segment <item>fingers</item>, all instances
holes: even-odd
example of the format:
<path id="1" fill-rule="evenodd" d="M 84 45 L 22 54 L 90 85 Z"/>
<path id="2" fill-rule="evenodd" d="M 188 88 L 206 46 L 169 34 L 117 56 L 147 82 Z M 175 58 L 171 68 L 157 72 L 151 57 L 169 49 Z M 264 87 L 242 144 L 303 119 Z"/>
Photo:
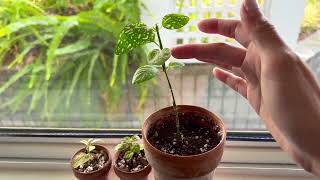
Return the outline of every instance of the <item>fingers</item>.
<path id="1" fill-rule="evenodd" d="M 236 27 L 240 24 L 240 21 L 236 20 L 230 20 L 216 19 L 212 18 L 214 19 L 206 19 L 199 22 L 198 26 L 200 31 L 207 33 L 214 33 L 223 35 L 231 38 L 235 38 L 235 31 Z"/>
<path id="2" fill-rule="evenodd" d="M 247 85 L 245 80 L 226 71 L 219 68 L 214 68 L 213 73 L 215 77 L 230 87 L 236 91 L 244 97 L 247 98 Z"/>
<path id="3" fill-rule="evenodd" d="M 265 50 L 270 50 L 279 49 L 279 46 L 286 46 L 282 39 L 281 38 L 276 31 L 273 25 L 271 24 L 264 18 L 262 13 L 256 1 L 257 0 L 244 0 L 240 13 L 241 14 L 241 18 L 243 25 L 248 31 L 250 38 L 258 48 L 258 50 L 264 51 Z"/>
<path id="4" fill-rule="evenodd" d="M 242 78 L 245 79 L 245 77 L 244 72 L 240 69 L 242 68 L 235 67 L 233 67 L 229 70 L 231 70 L 233 74 Z"/>
<path id="5" fill-rule="evenodd" d="M 249 36 L 248 35 L 241 26 L 241 22 L 237 20 L 219 19 L 211 18 L 213 19 L 206 19 L 199 22 L 198 26 L 199 30 L 206 33 L 219 34 L 228 37 L 233 38 L 236 40 L 245 47 L 247 47 L 250 42 Z"/>
<path id="6" fill-rule="evenodd" d="M 213 43 L 209 44 L 192 44 L 184 45 L 176 47 L 171 50 L 172 56 L 178 59 L 188 59 L 195 58 L 201 61 L 210 63 L 214 63 L 218 65 L 223 64 L 227 66 L 231 66 L 240 67 L 246 55 L 246 51 L 243 49 L 232 46 L 222 43 Z"/>

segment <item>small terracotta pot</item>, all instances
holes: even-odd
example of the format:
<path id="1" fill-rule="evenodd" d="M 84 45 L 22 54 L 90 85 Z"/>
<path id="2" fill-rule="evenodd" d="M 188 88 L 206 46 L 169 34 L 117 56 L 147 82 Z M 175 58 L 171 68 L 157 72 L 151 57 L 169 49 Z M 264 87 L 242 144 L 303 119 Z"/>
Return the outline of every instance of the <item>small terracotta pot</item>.
<path id="1" fill-rule="evenodd" d="M 193 106 L 184 105 L 180 105 L 176 107 L 178 108 L 179 113 L 194 112 L 199 114 L 203 114 L 204 116 L 211 117 L 215 124 L 219 126 L 221 131 L 223 132 L 220 143 L 214 148 L 204 153 L 196 155 L 186 156 L 181 156 L 171 155 L 163 152 L 157 149 L 151 145 L 147 138 L 148 133 L 150 128 L 162 123 L 166 119 L 160 117 L 166 117 L 171 114 L 174 115 L 173 107 L 168 107 L 160 110 L 154 113 L 147 118 L 144 123 L 142 131 L 142 136 L 144 147 L 145 153 L 148 160 L 153 169 L 154 175 L 156 180 L 180 180 L 184 179 L 201 180 L 212 180 L 214 171 L 220 162 L 224 151 L 224 147 L 226 139 L 226 131 L 223 123 L 219 117 L 205 109 L 199 107 Z M 179 120 L 183 122 L 183 119 Z"/>
<path id="2" fill-rule="evenodd" d="M 98 170 L 88 173 L 86 173 L 80 172 L 72 167 L 72 161 L 76 155 L 80 152 L 85 152 L 85 148 L 84 148 L 80 150 L 72 157 L 71 162 L 71 167 L 74 174 L 79 180 L 107 180 L 107 176 L 110 169 L 112 160 L 111 157 L 110 152 L 104 147 L 99 145 L 95 145 L 96 149 L 98 150 L 102 150 L 108 156 L 108 160 L 107 163 L 105 163 L 104 167 Z"/>
<path id="3" fill-rule="evenodd" d="M 122 180 L 147 180 L 148 178 L 148 176 L 151 170 L 151 168 L 150 163 L 148 166 L 141 170 L 136 172 L 129 172 L 121 170 L 116 164 L 116 163 L 118 159 L 119 153 L 118 150 L 114 156 L 113 168 L 118 177 Z"/>

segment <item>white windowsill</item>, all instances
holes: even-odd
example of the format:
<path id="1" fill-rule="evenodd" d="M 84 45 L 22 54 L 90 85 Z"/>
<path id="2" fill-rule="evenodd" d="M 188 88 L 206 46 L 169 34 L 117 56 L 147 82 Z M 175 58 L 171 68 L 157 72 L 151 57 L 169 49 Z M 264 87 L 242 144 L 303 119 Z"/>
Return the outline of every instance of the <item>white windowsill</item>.
<path id="1" fill-rule="evenodd" d="M 13 179 L 36 180 L 46 179 L 47 180 L 75 180 L 69 166 L 69 158 L 82 146 L 79 142 L 80 138 L 42 138 L 0 137 L 0 179 L 9 180 Z M 265 179 L 297 179 L 301 180 L 308 179 L 316 179 L 295 165 L 286 154 L 278 147 L 276 143 L 256 142 L 234 142 L 228 142 L 223 157 L 222 163 L 216 171 L 215 179 L 219 180 L 248 179 L 262 180 Z M 104 144 L 109 150 L 113 151 L 114 145 L 120 141 L 120 139 L 113 139 L 104 139 Z"/>
<path id="2" fill-rule="evenodd" d="M 274 165 L 244 164 L 240 164 L 222 163 L 217 169 L 215 173 L 215 179 L 220 180 L 230 180 L 249 179 L 262 180 L 266 179 L 289 180 L 296 179 L 303 180 L 316 179 L 295 166 L 289 165 Z M 76 180 L 71 171 L 68 163 L 59 161 L 53 162 L 32 162 L 22 161 L 0 160 L 0 179 L 5 179 L 9 180 L 13 179 L 36 180 L 46 179 L 47 180 Z"/>

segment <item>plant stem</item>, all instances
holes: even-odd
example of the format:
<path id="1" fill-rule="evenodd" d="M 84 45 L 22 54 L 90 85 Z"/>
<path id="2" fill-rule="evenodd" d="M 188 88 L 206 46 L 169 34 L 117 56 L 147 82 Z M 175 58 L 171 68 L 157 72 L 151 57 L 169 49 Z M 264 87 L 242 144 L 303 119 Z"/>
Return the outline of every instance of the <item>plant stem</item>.
<path id="1" fill-rule="evenodd" d="M 171 93 L 172 99 L 173 108 L 175 112 L 176 120 L 176 127 L 177 135 L 178 139 L 181 139 L 182 137 L 182 135 L 180 131 L 180 124 L 178 112 L 175 99 L 173 89 L 167 73 L 167 70 L 165 66 L 165 62 L 163 65 L 162 63 L 162 69 L 165 74 L 169 87 Z M 157 36 L 159 41 L 159 45 L 161 50 L 163 49 L 163 47 L 159 31 L 159 28 L 157 24 L 156 23 L 156 28 Z"/>
<path id="2" fill-rule="evenodd" d="M 159 28 L 157 24 L 156 25 L 156 31 L 159 43 L 159 44 L 161 51 L 163 48 L 162 41 L 160 35 Z"/>

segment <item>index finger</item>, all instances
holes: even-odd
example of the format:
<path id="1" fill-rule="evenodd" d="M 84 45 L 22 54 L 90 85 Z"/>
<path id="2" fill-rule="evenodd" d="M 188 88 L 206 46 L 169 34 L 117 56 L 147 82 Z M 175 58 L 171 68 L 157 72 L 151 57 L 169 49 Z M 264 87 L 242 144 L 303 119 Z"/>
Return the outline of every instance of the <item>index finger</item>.
<path id="1" fill-rule="evenodd" d="M 199 22 L 198 27 L 200 31 L 207 33 L 218 34 L 235 39 L 237 41 L 246 48 L 249 45 L 250 41 L 248 33 L 246 32 L 242 26 L 240 21 L 239 20 L 221 19 L 211 18 L 213 19 L 206 19 Z"/>
<path id="2" fill-rule="evenodd" d="M 172 56 L 175 58 L 180 59 L 188 59 L 195 58 L 201 61 L 217 64 L 217 63 L 221 63 L 228 66 L 239 67 L 241 66 L 244 59 L 246 55 L 246 50 L 223 43 L 211 43 L 207 44 L 190 44 L 178 46 L 171 49 Z"/>

